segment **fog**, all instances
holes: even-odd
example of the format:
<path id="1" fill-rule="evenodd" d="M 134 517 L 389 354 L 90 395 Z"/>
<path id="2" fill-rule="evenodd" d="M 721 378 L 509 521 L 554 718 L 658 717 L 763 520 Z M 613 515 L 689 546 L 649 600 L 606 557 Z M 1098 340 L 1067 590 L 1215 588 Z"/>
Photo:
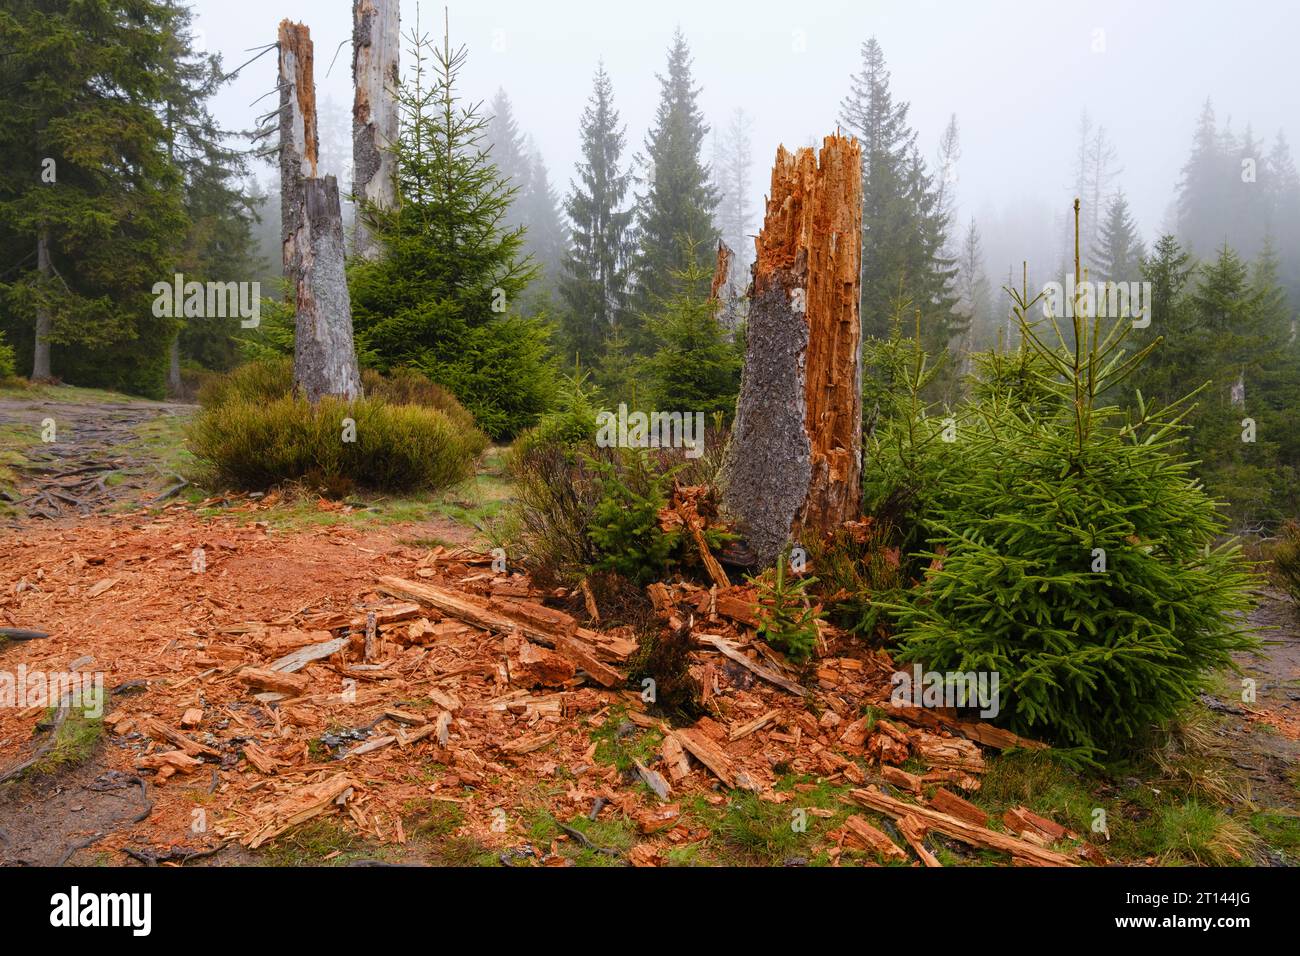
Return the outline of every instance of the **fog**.
<path id="1" fill-rule="evenodd" d="M 911 121 L 932 169 L 940 133 L 954 112 L 961 128 L 955 222 L 977 216 L 985 237 L 990 276 L 1000 285 L 1010 262 L 1058 252 L 1039 248 L 1069 205 L 1080 112 L 1105 126 L 1117 149 L 1121 185 L 1147 243 L 1169 224 L 1169 208 L 1201 106 L 1210 96 L 1219 118 L 1239 133 L 1249 125 L 1267 147 L 1281 128 L 1293 144 L 1300 143 L 1300 96 L 1294 76 L 1293 39 L 1300 31 L 1300 5 L 1170 2 L 1066 4 L 1034 2 L 755 2 L 715 4 L 671 0 L 643 5 L 577 0 L 552 4 L 513 0 L 454 0 L 448 6 L 452 41 L 470 50 L 463 78 L 466 97 L 487 102 L 500 86 L 512 99 L 518 123 L 537 142 L 558 191 L 566 191 L 578 150 L 577 125 L 598 59 L 605 61 L 628 134 L 628 155 L 640 149 L 654 112 L 667 44 L 679 25 L 690 43 L 705 116 L 720 131 L 738 106 L 753 116 L 753 206 L 760 210 L 775 147 L 805 145 L 832 131 L 864 40 L 875 34 L 886 54 L 895 98 L 911 102 Z M 272 42 L 282 16 L 308 23 L 315 41 L 318 96 L 344 121 L 351 102 L 351 0 L 195 0 L 196 23 L 209 50 L 222 53 L 228 71 L 254 55 L 244 50 Z M 249 105 L 274 86 L 275 59 L 269 54 L 246 68 L 214 101 L 216 116 L 227 128 L 250 128 L 254 116 L 274 107 L 274 97 Z M 418 7 L 422 31 L 440 34 L 444 7 L 429 2 Z M 403 33 L 416 25 L 417 3 L 402 3 Z"/>

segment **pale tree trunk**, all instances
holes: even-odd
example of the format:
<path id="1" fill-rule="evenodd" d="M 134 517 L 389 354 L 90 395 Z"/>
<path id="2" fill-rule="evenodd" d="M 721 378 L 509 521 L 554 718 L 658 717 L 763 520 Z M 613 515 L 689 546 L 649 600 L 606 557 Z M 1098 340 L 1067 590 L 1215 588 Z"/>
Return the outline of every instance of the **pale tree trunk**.
<path id="1" fill-rule="evenodd" d="M 279 29 L 281 102 L 280 117 L 280 166 L 281 170 L 283 266 L 296 302 L 294 386 L 313 403 L 325 394 L 352 399 L 362 394 L 354 343 L 349 299 L 344 268 L 344 249 L 341 210 L 336 178 L 317 179 L 318 140 L 312 44 L 307 26 L 283 20 Z"/>
<path id="2" fill-rule="evenodd" d="M 169 362 L 167 382 L 167 389 L 169 394 L 174 397 L 178 396 L 182 393 L 180 340 L 179 330 L 172 339 L 169 349 Z"/>
<path id="3" fill-rule="evenodd" d="M 297 233 L 303 210 L 305 180 L 316 177 L 319 151 L 313 71 L 313 48 L 308 28 L 301 24 L 294 24 L 286 19 L 279 26 L 280 137 L 279 156 L 281 187 L 282 254 L 284 275 L 292 283 L 298 272 L 298 253 L 293 241 Z"/>
<path id="4" fill-rule="evenodd" d="M 836 135 L 825 138 L 819 157 L 808 147 L 793 155 L 779 147 L 763 229 L 758 238 L 749 303 L 744 374 L 725 466 L 724 502 L 758 560 L 769 564 L 788 544 L 806 545 L 845 522 L 859 517 L 861 498 L 861 359 L 860 286 L 862 195 L 860 149 L 856 141 Z"/>
<path id="5" fill-rule="evenodd" d="M 32 381 L 52 379 L 51 367 L 50 342 L 53 326 L 52 316 L 44 304 L 37 306 L 35 325 L 35 334 Z M 37 241 L 37 257 L 38 269 L 44 279 L 49 280 L 53 270 L 49 249 L 48 227 L 41 225 Z"/>
<path id="6" fill-rule="evenodd" d="M 324 395 L 342 396 L 350 400 L 361 396 L 362 392 L 353 338 L 349 296 L 344 269 L 344 241 L 338 185 L 334 175 L 322 179 L 306 179 L 304 211 L 295 241 L 302 267 L 297 279 L 294 372 L 295 386 L 313 403 Z"/>
<path id="7" fill-rule="evenodd" d="M 353 112 L 353 195 L 358 204 L 355 232 L 356 252 L 367 259 L 377 258 L 382 250 L 369 229 L 362 203 L 369 203 L 385 210 L 395 205 L 395 158 L 390 150 L 398 135 L 398 119 L 395 91 L 399 82 L 399 41 L 400 21 L 398 0 L 354 0 L 353 73 L 355 92 Z"/>

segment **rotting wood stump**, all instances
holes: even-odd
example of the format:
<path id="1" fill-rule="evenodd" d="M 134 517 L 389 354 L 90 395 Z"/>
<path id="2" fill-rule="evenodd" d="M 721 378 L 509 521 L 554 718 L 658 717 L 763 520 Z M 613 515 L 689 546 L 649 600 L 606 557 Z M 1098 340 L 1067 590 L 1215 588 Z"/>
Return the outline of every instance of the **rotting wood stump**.
<path id="1" fill-rule="evenodd" d="M 808 147 L 793 153 L 778 148 L 763 227 L 757 239 L 748 317 L 744 373 L 725 467 L 724 504 L 760 561 L 770 564 L 788 544 L 809 541 L 858 516 L 861 493 L 861 356 L 860 287 L 862 196 L 860 148 L 855 140 L 837 135 L 827 136 L 819 153 Z"/>
<path id="2" fill-rule="evenodd" d="M 280 119 L 280 155 L 283 259 L 284 273 L 295 295 L 296 317 L 295 326 L 294 389 L 314 403 L 327 394 L 351 400 L 361 396 L 362 390 L 353 337 L 350 303 L 344 268 L 345 251 L 338 186 L 335 177 L 317 178 L 319 150 L 313 68 L 313 47 L 308 27 L 285 20 L 279 25 Z"/>

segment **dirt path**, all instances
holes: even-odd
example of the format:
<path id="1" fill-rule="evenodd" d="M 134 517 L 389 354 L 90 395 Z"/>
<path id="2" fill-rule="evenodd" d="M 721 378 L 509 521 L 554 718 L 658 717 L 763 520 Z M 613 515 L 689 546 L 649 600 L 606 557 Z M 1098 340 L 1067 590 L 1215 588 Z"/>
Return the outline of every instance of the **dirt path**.
<path id="1" fill-rule="evenodd" d="M 141 447 L 140 427 L 161 417 L 189 417 L 195 406 L 137 401 L 114 403 L 75 403 L 37 399 L 0 399 L 0 429 L 30 434 L 33 442 L 22 451 L 27 462 L 12 466 L 21 476 L 17 491 L 6 496 L 25 517 L 52 520 L 100 514 L 140 503 L 146 491 L 160 491 L 165 496 L 184 486 L 181 477 L 165 472 Z"/>
<path id="2" fill-rule="evenodd" d="M 1228 717 L 1222 730 L 1230 745 L 1230 759 L 1249 786 L 1249 796 L 1260 808 L 1295 807 L 1300 786 L 1300 665 L 1300 612 L 1283 592 L 1269 587 L 1250 619 L 1265 643 L 1258 651 L 1235 656 L 1243 675 L 1231 679 L 1240 691 L 1209 702 L 1212 709 Z M 1242 700 L 1243 694 L 1253 691 L 1254 700 Z"/>

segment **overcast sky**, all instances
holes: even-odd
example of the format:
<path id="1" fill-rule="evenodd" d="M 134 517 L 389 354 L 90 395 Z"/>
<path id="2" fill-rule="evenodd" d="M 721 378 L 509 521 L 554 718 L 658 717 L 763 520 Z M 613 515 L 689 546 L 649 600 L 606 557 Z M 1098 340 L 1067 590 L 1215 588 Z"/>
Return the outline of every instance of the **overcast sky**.
<path id="1" fill-rule="evenodd" d="M 577 125 L 598 59 L 604 58 L 628 132 L 629 154 L 640 149 L 656 105 L 666 48 L 678 24 L 689 40 L 704 113 L 721 130 L 738 105 L 754 116 L 754 207 L 761 203 L 776 146 L 801 146 L 832 131 L 864 40 L 877 35 L 892 73 L 895 98 L 910 101 L 912 123 L 932 168 L 939 136 L 951 112 L 958 115 L 963 149 L 958 171 L 959 216 L 1001 214 L 1014 207 L 1068 208 L 1078 118 L 1083 107 L 1112 134 L 1124 172 L 1121 179 L 1146 240 L 1163 222 L 1202 102 L 1208 96 L 1238 132 L 1248 124 L 1269 143 L 1282 127 L 1296 152 L 1300 147 L 1300 89 L 1294 48 L 1300 32 L 1300 4 L 1285 0 L 1249 4 L 1203 0 L 1105 2 L 865 0 L 595 2 L 591 0 L 454 0 L 449 4 L 452 44 L 467 44 L 470 58 L 462 79 L 466 96 L 486 100 L 504 86 L 523 130 L 534 135 L 557 188 L 566 191 L 578 153 Z M 307 23 L 315 40 L 318 94 L 351 108 L 351 0 L 196 0 L 197 24 L 209 49 L 223 53 L 227 70 L 247 60 L 245 49 L 272 41 L 282 16 Z M 274 85 L 275 62 L 268 54 L 219 94 L 215 111 L 226 126 L 244 128 L 274 100 L 248 105 Z M 421 29 L 441 34 L 443 5 L 421 4 Z M 402 0 L 403 32 L 415 25 L 417 4 Z M 324 75 L 339 43 L 345 43 L 329 76 Z"/>

